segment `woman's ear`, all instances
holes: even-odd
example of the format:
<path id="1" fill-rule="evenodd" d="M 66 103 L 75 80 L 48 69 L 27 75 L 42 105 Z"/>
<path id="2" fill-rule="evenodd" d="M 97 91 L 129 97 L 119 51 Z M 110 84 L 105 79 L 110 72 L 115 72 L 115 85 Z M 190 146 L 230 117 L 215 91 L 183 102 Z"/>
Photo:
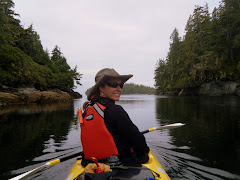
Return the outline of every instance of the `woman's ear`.
<path id="1" fill-rule="evenodd" d="M 103 97 L 104 97 L 104 86 L 100 86 L 99 88 L 100 96 Z"/>
<path id="2" fill-rule="evenodd" d="M 101 91 L 102 93 L 104 91 L 104 87 L 102 86 L 99 87 L 100 93 L 101 95 Z"/>

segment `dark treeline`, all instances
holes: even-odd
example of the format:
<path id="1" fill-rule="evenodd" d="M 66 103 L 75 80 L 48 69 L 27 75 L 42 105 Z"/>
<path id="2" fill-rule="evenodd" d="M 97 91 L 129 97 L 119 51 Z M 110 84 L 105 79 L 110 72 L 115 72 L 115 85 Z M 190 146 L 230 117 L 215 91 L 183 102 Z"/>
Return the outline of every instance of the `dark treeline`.
<path id="1" fill-rule="evenodd" d="M 125 84 L 124 85 L 123 90 L 123 94 L 153 94 L 155 93 L 155 89 L 154 88 L 142 85 L 140 85 L 132 83 L 127 83 Z"/>
<path id="2" fill-rule="evenodd" d="M 155 88 L 150 87 L 142 85 L 140 85 L 132 83 L 125 83 L 124 85 L 122 94 L 155 94 Z M 86 95 L 90 92 L 91 88 L 89 88 L 85 93 Z"/>
<path id="3" fill-rule="evenodd" d="M 178 30 L 175 28 L 170 37 L 171 40 L 170 47 L 166 60 L 162 59 L 159 60 L 155 70 L 155 85 L 158 92 L 169 89 L 181 88 L 196 87 L 204 83 L 222 81 L 234 81 L 238 82 L 240 79 L 240 0 L 221 0 L 219 7 L 214 9 L 210 16 L 207 3 L 204 7 L 198 6 L 197 5 L 194 11 L 190 16 L 185 28 L 186 33 L 183 38 L 179 37 Z"/>
<path id="4" fill-rule="evenodd" d="M 4 85 L 10 87 L 29 86 L 33 86 L 39 90 L 51 89 L 55 88 L 67 91 L 74 87 L 74 79 L 78 85 L 80 84 L 81 74 L 77 72 L 77 67 L 71 69 L 57 44 L 52 52 L 50 56 L 47 50 L 43 50 L 41 43 L 40 38 L 36 31 L 33 30 L 33 26 L 31 25 L 25 30 L 20 24 L 20 20 L 16 19 L 19 15 L 15 13 L 12 9 L 14 8 L 14 3 L 10 0 L 0 0 L 0 85 Z"/>

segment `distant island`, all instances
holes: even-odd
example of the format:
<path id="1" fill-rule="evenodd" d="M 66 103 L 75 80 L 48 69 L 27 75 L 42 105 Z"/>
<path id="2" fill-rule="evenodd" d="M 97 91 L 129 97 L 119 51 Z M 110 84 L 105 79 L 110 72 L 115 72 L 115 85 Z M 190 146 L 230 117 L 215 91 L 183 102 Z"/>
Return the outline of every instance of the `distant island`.
<path id="1" fill-rule="evenodd" d="M 155 88 L 142 85 L 140 85 L 132 83 L 125 83 L 124 85 L 122 94 L 155 94 Z M 90 87 L 85 93 L 87 95 L 91 89 Z"/>
<path id="2" fill-rule="evenodd" d="M 155 88 L 143 85 L 140 85 L 132 83 L 126 83 L 125 85 L 124 83 L 123 92 L 122 94 L 155 94 Z"/>

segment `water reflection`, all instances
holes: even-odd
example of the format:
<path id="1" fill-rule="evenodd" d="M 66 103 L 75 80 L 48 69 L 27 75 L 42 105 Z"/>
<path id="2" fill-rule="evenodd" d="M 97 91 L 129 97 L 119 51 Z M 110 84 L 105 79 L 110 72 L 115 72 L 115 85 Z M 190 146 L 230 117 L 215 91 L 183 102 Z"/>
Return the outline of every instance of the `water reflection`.
<path id="1" fill-rule="evenodd" d="M 173 180 L 188 179 L 240 179 L 240 169 L 238 163 L 240 159 L 240 144 L 239 140 L 240 134 L 240 99 L 236 97 L 174 97 L 147 95 L 123 95 L 117 104 L 120 104 L 127 112 L 132 120 L 138 127 L 140 131 L 148 129 L 153 127 L 176 122 L 181 122 L 187 124 L 183 127 L 170 130 L 155 131 L 145 134 L 146 139 L 149 146 L 156 156 L 168 174 Z M 40 166 L 42 163 L 60 156 L 66 156 L 81 151 L 80 133 L 80 129 L 77 116 L 77 109 L 87 100 L 83 98 L 69 103 L 63 103 L 42 105 L 18 106 L 0 107 L 0 135 L 1 151 L 0 160 L 2 164 L 0 170 L 0 179 L 8 179 L 8 178 Z M 64 179 L 73 165 L 75 158 L 37 173 L 28 179 L 45 179 Z"/>
<path id="2" fill-rule="evenodd" d="M 0 106 L 0 115 L 2 115 L 14 112 L 23 113 L 37 113 L 48 112 L 52 112 L 57 110 L 61 110 L 68 109 L 71 105 L 72 107 L 72 102 L 66 102 L 62 103 L 58 103 L 40 104 L 34 104 L 20 105 L 16 105 Z"/>
<path id="3" fill-rule="evenodd" d="M 120 101 L 115 103 L 121 105 L 128 114 L 132 121 L 136 124 L 140 131 L 141 131 L 157 126 L 155 119 L 155 96 L 153 95 L 122 95 Z"/>
<path id="4" fill-rule="evenodd" d="M 240 102 L 238 97 L 172 97 L 164 98 L 158 97 L 156 101 L 156 118 L 163 123 L 169 124 L 167 123 L 181 122 L 187 125 L 183 127 L 169 132 L 172 137 L 171 143 L 175 146 L 174 148 L 174 152 L 178 152 L 177 159 L 172 156 L 174 165 L 172 165 L 168 173 L 172 175 L 173 179 L 180 175 L 178 174 L 184 172 L 184 176 L 180 174 L 181 177 L 189 177 L 190 174 L 194 174 L 194 176 L 210 179 L 213 174 L 215 178 L 231 179 L 240 178 L 231 174 L 231 173 L 240 174 L 239 162 L 240 158 L 240 144 L 239 140 L 240 134 L 240 115 L 239 111 L 240 107 Z M 180 155 L 189 155 L 200 158 L 197 161 L 187 157 L 179 158 Z M 189 148 L 180 148 L 186 146 Z"/>
<path id="5" fill-rule="evenodd" d="M 0 158 L 0 162 L 4 162 L 4 166 L 1 166 L 1 174 L 10 170 L 15 169 L 29 165 L 34 158 L 46 153 L 53 151 L 57 151 L 61 147 L 61 143 L 65 140 L 68 133 L 70 125 L 73 119 L 73 112 L 72 103 L 60 103 L 56 104 L 38 105 L 38 104 L 22 106 L 1 107 L 0 122 L 1 123 L 0 130 L 1 153 Z M 52 150 L 49 150 L 48 146 L 51 147 Z"/>

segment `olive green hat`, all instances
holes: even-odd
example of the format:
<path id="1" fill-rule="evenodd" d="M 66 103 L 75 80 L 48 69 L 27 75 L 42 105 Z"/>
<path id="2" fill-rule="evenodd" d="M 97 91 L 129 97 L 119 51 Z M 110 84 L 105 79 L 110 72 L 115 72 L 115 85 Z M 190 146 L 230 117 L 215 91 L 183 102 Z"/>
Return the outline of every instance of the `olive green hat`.
<path id="1" fill-rule="evenodd" d="M 95 84 L 91 89 L 88 95 L 87 96 L 88 100 L 91 100 L 91 97 L 96 94 L 99 90 L 99 87 L 105 84 L 108 80 L 113 79 L 119 79 L 124 83 L 134 75 L 128 74 L 130 75 L 121 75 L 118 73 L 113 69 L 107 68 L 105 68 L 101 70 L 96 74 L 95 79 Z"/>

